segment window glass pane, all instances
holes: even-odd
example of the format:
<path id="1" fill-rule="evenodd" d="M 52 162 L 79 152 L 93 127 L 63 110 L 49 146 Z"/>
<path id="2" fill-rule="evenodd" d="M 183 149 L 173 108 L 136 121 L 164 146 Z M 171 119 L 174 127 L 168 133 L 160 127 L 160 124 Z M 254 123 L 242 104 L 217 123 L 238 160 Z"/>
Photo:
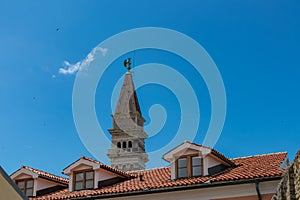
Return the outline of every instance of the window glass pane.
<path id="1" fill-rule="evenodd" d="M 26 184 L 26 188 L 33 188 L 33 180 L 28 180 Z"/>
<path id="2" fill-rule="evenodd" d="M 75 185 L 75 190 L 82 190 L 83 188 L 83 183 L 81 180 L 80 182 L 76 182 Z"/>
<path id="3" fill-rule="evenodd" d="M 187 177 L 187 168 L 178 168 L 178 178 L 180 178 Z"/>
<path id="4" fill-rule="evenodd" d="M 91 172 L 86 172 L 86 179 L 88 180 L 89 179 L 93 179 L 94 173 L 93 171 L 89 171 Z"/>
<path id="5" fill-rule="evenodd" d="M 186 158 L 182 158 L 178 159 L 178 168 L 186 167 L 187 165 Z"/>
<path id="6" fill-rule="evenodd" d="M 201 176 L 202 174 L 202 166 L 196 166 L 198 167 L 193 167 L 192 171 L 192 175 L 195 176 Z"/>
<path id="7" fill-rule="evenodd" d="M 26 194 L 24 195 L 29 196 L 33 196 L 33 189 L 27 189 L 26 192 Z"/>
<path id="8" fill-rule="evenodd" d="M 86 189 L 90 189 L 93 188 L 93 180 L 87 180 L 86 183 Z"/>
<path id="9" fill-rule="evenodd" d="M 192 157 L 192 166 L 201 165 L 202 165 L 202 159 L 199 157 Z"/>
<path id="10" fill-rule="evenodd" d="M 24 181 L 21 181 L 17 183 L 18 187 L 22 189 L 23 187 L 24 189 Z"/>
<path id="11" fill-rule="evenodd" d="M 83 180 L 83 173 L 76 173 L 75 177 L 75 181 L 79 181 Z"/>

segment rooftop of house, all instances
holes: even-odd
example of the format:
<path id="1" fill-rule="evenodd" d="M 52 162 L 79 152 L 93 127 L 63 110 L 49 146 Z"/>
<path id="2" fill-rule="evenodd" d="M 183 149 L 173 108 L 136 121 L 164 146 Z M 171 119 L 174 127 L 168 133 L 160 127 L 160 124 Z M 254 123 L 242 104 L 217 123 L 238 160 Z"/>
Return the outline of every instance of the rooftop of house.
<path id="1" fill-rule="evenodd" d="M 22 166 L 21 168 L 11 175 L 12 176 L 17 172 L 20 170 L 25 169 L 32 172 L 36 174 L 40 177 L 52 180 L 53 181 L 59 182 L 63 184 L 67 184 L 69 183 L 69 179 L 68 178 L 64 178 L 47 172 L 40 170 L 36 169 L 26 166 Z"/>
<path id="2" fill-rule="evenodd" d="M 100 165 L 100 167 L 111 172 L 118 174 L 125 177 L 130 177 L 130 174 L 121 170 L 117 169 L 102 163 L 96 160 L 89 158 L 85 156 L 81 156 L 78 160 L 72 163 L 67 167 L 64 170 L 68 168 L 75 163 L 81 159 L 89 161 L 94 163 Z"/>
<path id="3" fill-rule="evenodd" d="M 174 189 L 186 189 L 190 187 L 208 187 L 212 185 L 225 184 L 233 184 L 237 182 L 243 182 L 259 180 L 267 180 L 281 177 L 285 170 L 281 166 L 287 157 L 287 152 L 282 152 L 278 153 L 275 153 L 238 158 L 233 159 L 229 159 L 234 165 L 218 173 L 212 175 L 177 179 L 172 180 L 170 177 L 171 172 L 170 167 L 166 167 L 139 171 L 127 172 L 125 174 L 130 176 L 123 181 L 107 186 L 101 188 L 69 192 L 68 188 L 45 195 L 36 197 L 31 199 L 43 200 L 48 199 L 70 199 L 80 197 L 95 196 L 110 196 L 126 194 L 135 194 L 147 192 L 151 192 L 166 191 Z M 121 171 L 103 164 L 103 166 L 107 166 L 109 171 L 114 170 Z M 90 161 L 99 163 L 101 163 L 92 159 L 84 157 Z"/>

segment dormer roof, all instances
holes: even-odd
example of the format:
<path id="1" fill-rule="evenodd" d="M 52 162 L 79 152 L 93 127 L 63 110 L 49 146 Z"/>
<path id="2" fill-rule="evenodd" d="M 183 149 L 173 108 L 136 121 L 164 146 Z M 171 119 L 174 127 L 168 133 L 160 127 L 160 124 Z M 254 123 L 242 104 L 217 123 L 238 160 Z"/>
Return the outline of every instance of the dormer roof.
<path id="1" fill-rule="evenodd" d="M 128 173 L 117 169 L 104 164 L 96 160 L 83 156 L 81 158 L 72 163 L 63 170 L 63 173 L 67 175 L 71 174 L 71 171 L 78 166 L 83 165 L 87 165 L 92 167 L 94 169 L 92 170 L 100 169 L 100 168 L 108 171 L 121 176 L 124 177 L 130 177 L 130 174 Z"/>
<path id="2" fill-rule="evenodd" d="M 197 152 L 203 156 L 210 155 L 214 156 L 218 158 L 229 166 L 235 166 L 235 163 L 234 163 L 229 159 L 225 156 L 214 149 L 209 147 L 198 144 L 192 142 L 186 141 L 185 140 L 182 144 L 174 148 L 165 154 L 163 155 L 163 159 L 167 161 L 167 162 L 171 162 L 182 155 L 183 155 L 189 150 L 193 150 L 196 152 Z"/>
<path id="3" fill-rule="evenodd" d="M 33 177 L 31 178 L 43 178 L 52 181 L 57 182 L 61 184 L 67 185 L 69 181 L 67 178 L 65 178 L 40 170 L 26 166 L 22 166 L 22 167 L 11 175 L 12 180 L 13 179 L 22 174 L 27 174 L 31 176 Z"/>

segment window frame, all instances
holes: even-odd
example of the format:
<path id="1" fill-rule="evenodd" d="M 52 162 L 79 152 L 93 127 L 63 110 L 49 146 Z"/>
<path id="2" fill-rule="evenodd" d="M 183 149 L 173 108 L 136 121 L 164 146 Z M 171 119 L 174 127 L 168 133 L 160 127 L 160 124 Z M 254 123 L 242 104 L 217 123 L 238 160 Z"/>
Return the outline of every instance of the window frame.
<path id="1" fill-rule="evenodd" d="M 181 156 L 176 158 L 175 163 L 175 175 L 176 179 L 182 179 L 186 178 L 195 177 L 203 176 L 204 172 L 204 162 L 202 157 L 197 154 L 190 154 L 192 155 L 187 155 Z M 179 169 L 178 160 L 184 158 L 186 158 L 186 164 L 187 176 L 185 177 L 179 177 L 178 170 Z M 193 167 L 199 167 L 197 166 L 202 166 L 201 175 L 194 176 L 193 173 Z M 199 157 L 201 160 L 201 164 L 196 166 L 193 166 L 192 159 L 194 157 Z"/>
<path id="2" fill-rule="evenodd" d="M 29 197 L 35 196 L 34 195 L 34 179 L 32 178 L 27 178 L 23 179 L 19 179 L 15 181 L 15 182 L 19 189 L 23 192 L 26 197 L 27 195 L 26 194 L 28 189 L 31 189 L 32 190 L 32 194 L 27 196 Z M 32 187 L 27 187 L 27 182 L 30 182 L 28 181 L 32 181 Z M 20 188 L 18 184 L 19 183 L 21 182 L 24 182 L 24 184 L 23 188 Z"/>
<path id="3" fill-rule="evenodd" d="M 84 170 L 74 171 L 73 174 L 73 182 L 72 180 L 73 186 L 73 191 L 77 191 L 90 189 L 94 189 L 95 175 L 95 171 L 92 169 L 86 169 Z M 93 179 L 86 179 L 86 174 L 89 172 L 93 172 Z M 76 174 L 80 174 L 81 172 L 83 175 L 83 179 L 79 181 L 76 180 Z M 82 189 L 76 189 L 76 183 L 78 182 L 82 182 L 83 185 Z M 86 182 L 92 180 L 92 184 L 93 183 L 91 188 L 87 188 L 86 186 Z"/>
<path id="4" fill-rule="evenodd" d="M 203 166 L 204 168 L 203 162 L 203 158 L 199 156 L 192 156 L 190 157 L 191 163 L 191 176 L 194 177 L 195 177 L 203 176 L 204 172 Z M 194 167 L 200 167 L 201 165 L 201 173 L 200 175 L 196 175 L 196 176 L 193 174 L 193 171 Z M 194 157 L 199 158 L 201 163 L 197 165 L 193 165 L 193 159 Z"/>
<path id="5" fill-rule="evenodd" d="M 189 164 L 188 162 L 188 158 L 186 157 L 181 157 L 177 159 L 176 162 L 176 170 L 177 174 L 176 172 L 177 178 L 187 178 L 189 176 L 188 171 L 189 171 L 188 168 Z M 186 173 L 186 176 L 182 177 L 179 177 L 179 170 L 181 169 L 185 169 Z M 186 165 L 184 167 L 180 167 L 179 169 L 179 160 L 181 159 L 185 159 L 185 161 Z"/>

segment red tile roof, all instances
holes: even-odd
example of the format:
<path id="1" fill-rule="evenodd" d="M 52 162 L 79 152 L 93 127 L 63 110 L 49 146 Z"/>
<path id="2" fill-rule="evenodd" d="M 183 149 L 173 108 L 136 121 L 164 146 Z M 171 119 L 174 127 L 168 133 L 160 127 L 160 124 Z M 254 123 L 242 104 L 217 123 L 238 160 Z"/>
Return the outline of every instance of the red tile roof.
<path id="1" fill-rule="evenodd" d="M 233 166 L 235 166 L 235 163 L 233 162 L 225 156 L 216 150 L 210 147 L 201 145 L 202 144 L 199 144 L 187 141 L 183 141 L 186 143 L 190 143 L 188 144 L 194 145 L 205 148 L 209 149 L 213 155 L 217 156 L 217 157 L 226 162 L 230 165 Z"/>
<path id="2" fill-rule="evenodd" d="M 111 167 L 100 162 L 90 158 L 83 156 L 81 158 L 95 163 L 100 164 L 100 167 L 109 171 L 116 173 L 120 175 L 122 175 L 126 177 L 130 177 L 131 175 L 128 173 L 118 169 Z"/>
<path id="3" fill-rule="evenodd" d="M 72 165 L 73 164 L 81 159 L 87 160 L 87 161 L 95 163 L 100 165 L 100 168 L 102 168 L 106 170 L 110 171 L 117 174 L 121 175 L 125 177 L 130 177 L 130 174 L 121 170 L 111 167 L 100 162 L 96 160 L 83 156 L 81 156 L 80 159 L 79 159 L 71 164 L 67 167 L 65 169 Z"/>
<path id="4" fill-rule="evenodd" d="M 221 183 L 235 181 L 251 180 L 258 178 L 266 178 L 279 177 L 283 174 L 285 170 L 279 168 L 280 164 L 283 162 L 287 155 L 287 153 L 277 153 L 232 159 L 231 160 L 236 166 L 227 169 L 220 173 L 211 176 L 199 177 L 195 177 L 183 179 L 171 180 L 170 177 L 170 167 L 159 168 L 141 171 L 129 172 L 129 174 L 134 178 L 105 187 L 99 189 L 70 192 L 66 189 L 43 196 L 33 198 L 39 200 L 66 199 L 70 199 L 80 197 L 103 195 L 124 194 L 124 193 L 148 191 L 163 189 L 171 189 L 175 187 L 181 187 L 197 185 L 208 185 L 204 182 L 210 181 L 210 183 Z M 143 181 L 140 182 L 139 175 L 143 175 Z"/>
<path id="5" fill-rule="evenodd" d="M 59 182 L 63 184 L 68 184 L 69 182 L 68 178 L 65 178 L 52 174 L 36 169 L 26 166 L 22 166 L 21 169 L 26 169 L 32 172 L 37 174 L 41 177 L 43 177 L 54 181 Z"/>

